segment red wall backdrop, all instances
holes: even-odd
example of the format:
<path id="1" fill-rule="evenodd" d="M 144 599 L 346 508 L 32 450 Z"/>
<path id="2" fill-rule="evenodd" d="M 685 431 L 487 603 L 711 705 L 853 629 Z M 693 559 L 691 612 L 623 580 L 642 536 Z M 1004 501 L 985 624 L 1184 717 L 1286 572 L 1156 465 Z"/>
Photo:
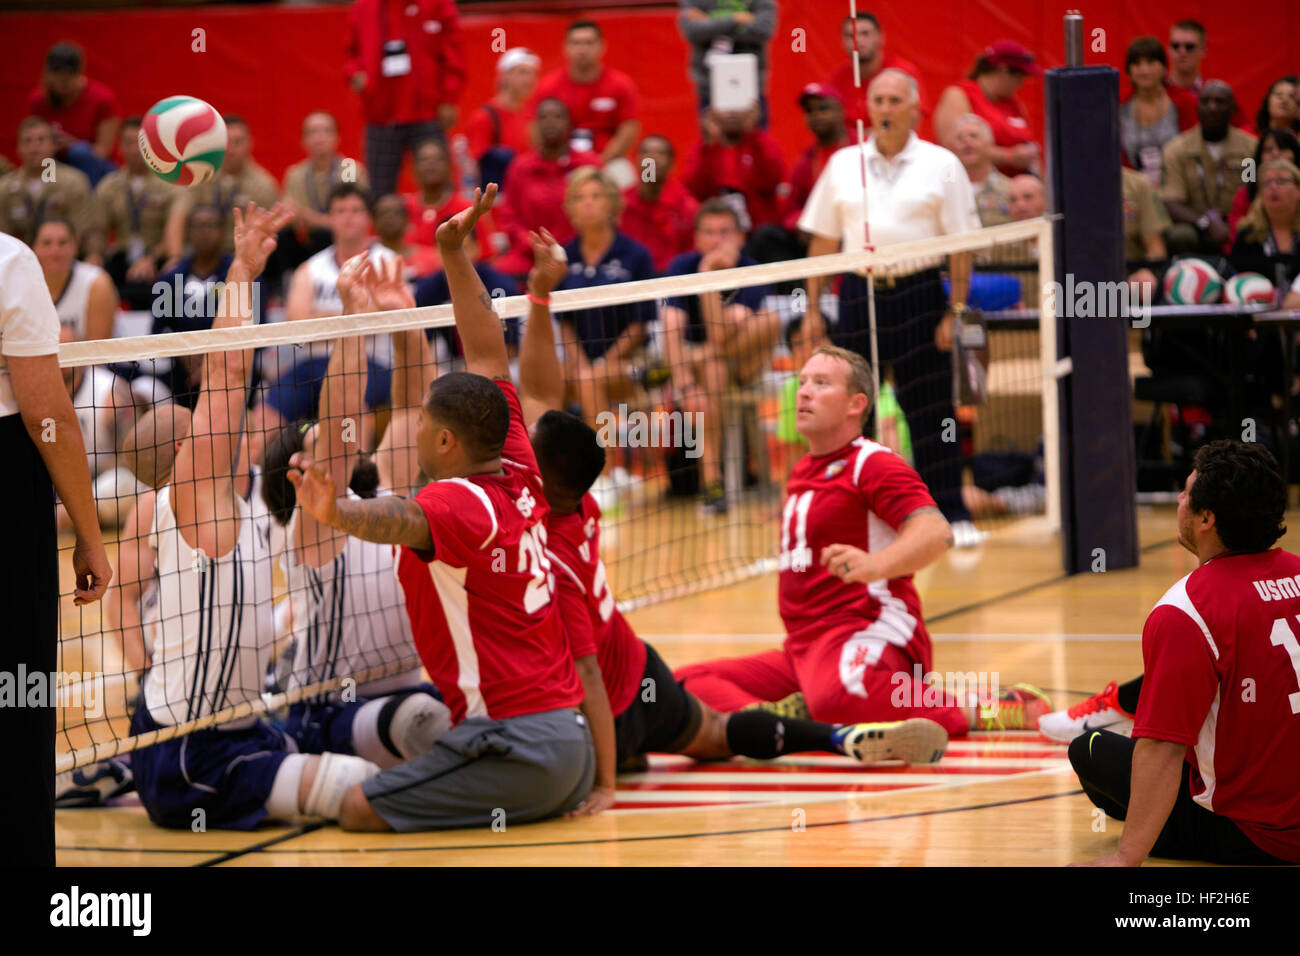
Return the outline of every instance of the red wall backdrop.
<path id="1" fill-rule="evenodd" d="M 185 92 L 206 99 L 222 111 L 242 113 L 252 124 L 256 159 L 278 177 L 300 154 L 297 130 L 304 114 L 326 108 L 340 117 L 345 151 L 359 156 L 361 144 L 360 110 L 342 75 L 346 6 L 272 6 L 0 15 L 0 150 L 13 159 L 15 135 L 30 90 L 37 83 L 45 49 L 55 41 L 71 39 L 87 50 L 88 73 L 112 85 L 128 113 L 142 112 L 163 96 Z M 1246 15 L 1229 3 L 1180 0 L 1093 0 L 1086 11 L 1085 31 L 1103 30 L 1104 52 L 1087 52 L 1086 61 L 1121 66 L 1128 39 L 1148 32 L 1167 42 L 1168 25 L 1189 15 L 1205 24 L 1210 35 L 1204 74 L 1229 80 L 1252 118 L 1266 87 L 1275 77 L 1300 70 L 1288 39 L 1300 34 L 1300 5 L 1291 0 L 1254 0 Z M 966 73 L 982 45 L 1000 37 L 1014 38 L 1036 52 L 1045 67 L 1063 64 L 1062 15 L 1076 3 L 1036 0 L 869 0 L 864 5 L 880 16 L 890 49 L 919 65 L 931 100 L 948 84 Z M 624 12 L 591 11 L 606 31 L 608 63 L 631 74 L 641 86 L 644 130 L 666 133 L 684 150 L 695 137 L 693 90 L 686 76 L 687 50 L 675 24 L 675 5 Z M 788 0 L 783 6 L 771 49 L 772 129 L 792 158 L 809 138 L 794 100 L 803 83 L 823 78 L 843 61 L 838 28 L 848 0 Z M 560 65 L 563 28 L 573 15 L 469 13 L 463 16 L 470 79 L 461 114 L 491 96 L 494 65 L 493 30 L 504 29 L 506 44 L 530 46 L 542 55 L 545 69 Z M 1042 82 L 1029 79 L 1020 94 L 1041 136 Z M 192 52 L 194 29 L 206 30 L 206 52 Z M 797 49 L 795 30 L 804 30 L 803 52 Z"/>

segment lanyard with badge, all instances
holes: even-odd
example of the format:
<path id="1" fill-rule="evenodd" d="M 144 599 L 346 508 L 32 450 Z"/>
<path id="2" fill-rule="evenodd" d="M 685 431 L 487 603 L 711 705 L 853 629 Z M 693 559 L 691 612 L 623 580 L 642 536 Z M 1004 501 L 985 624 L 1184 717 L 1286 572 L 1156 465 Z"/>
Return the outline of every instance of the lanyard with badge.
<path id="1" fill-rule="evenodd" d="M 148 200 L 148 192 L 146 183 L 143 177 L 131 177 L 126 184 L 126 196 L 129 221 L 129 241 L 127 245 L 126 255 L 128 263 L 133 263 L 144 254 L 145 245 L 141 232 L 142 215 L 144 207 Z"/>
<path id="2" fill-rule="evenodd" d="M 383 38 L 383 53 L 381 61 L 381 76 L 388 78 L 404 76 L 411 73 L 411 58 L 405 40 L 400 38 L 396 39 L 390 39 L 391 20 L 389 14 L 390 7 L 381 13 L 381 22 Z"/>
<path id="3" fill-rule="evenodd" d="M 1207 205 L 1212 206 L 1217 206 L 1217 198 L 1224 186 L 1223 163 L 1216 163 L 1216 187 L 1215 198 L 1211 199 L 1208 189 L 1207 179 L 1201 155 L 1196 155 L 1194 160 Z"/>

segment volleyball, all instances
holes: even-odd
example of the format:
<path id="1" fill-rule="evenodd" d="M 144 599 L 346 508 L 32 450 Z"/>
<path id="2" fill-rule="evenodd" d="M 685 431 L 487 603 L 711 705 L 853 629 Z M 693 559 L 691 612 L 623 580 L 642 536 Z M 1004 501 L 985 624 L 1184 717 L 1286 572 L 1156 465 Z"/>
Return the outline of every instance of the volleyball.
<path id="1" fill-rule="evenodd" d="M 1197 258 L 1187 258 L 1175 261 L 1164 276 L 1163 287 L 1165 298 L 1169 303 L 1178 305 L 1209 304 L 1218 301 L 1223 289 L 1223 280 L 1217 271 L 1205 260 Z"/>
<path id="2" fill-rule="evenodd" d="M 1232 277 L 1224 284 L 1224 299 L 1229 303 L 1242 305 L 1249 304 L 1274 304 L 1277 300 L 1277 292 L 1272 283 L 1264 276 L 1255 272 L 1243 272 Z"/>
<path id="3" fill-rule="evenodd" d="M 220 114 L 205 101 L 189 96 L 172 96 L 159 101 L 145 114 L 138 136 L 140 151 L 148 167 L 165 182 L 183 186 L 197 185 L 214 177 L 223 164 L 227 143 L 227 128 Z"/>

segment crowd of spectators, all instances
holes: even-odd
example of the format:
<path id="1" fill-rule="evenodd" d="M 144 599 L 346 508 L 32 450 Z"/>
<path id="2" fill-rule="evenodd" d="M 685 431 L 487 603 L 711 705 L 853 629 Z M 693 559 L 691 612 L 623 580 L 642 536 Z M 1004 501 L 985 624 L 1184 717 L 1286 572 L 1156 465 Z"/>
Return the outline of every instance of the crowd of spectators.
<path id="1" fill-rule="evenodd" d="M 264 276 L 265 303 L 284 303 L 290 319 L 337 312 L 320 291 L 350 252 L 366 247 L 399 258 L 421 305 L 446 301 L 434 231 L 465 205 L 475 185 L 498 181 L 502 195 L 471 243 L 486 286 L 513 294 L 531 265 L 530 230 L 548 229 L 567 250 L 571 271 L 561 288 L 577 288 L 810 255 L 807 206 L 837 152 L 856 141 L 859 120 L 874 139 L 867 89 L 886 72 L 911 78 L 895 106 L 916 111 L 906 135 L 927 133 L 964 168 L 979 223 L 988 226 L 1040 216 L 1046 209 L 1040 130 L 1032 128 L 1018 91 L 1026 78 L 1042 74 L 1032 52 L 1012 40 L 995 40 L 931 102 L 912 63 L 886 47 L 886 29 L 866 11 L 841 22 L 845 63 L 797 95 L 809 136 L 791 167 L 768 127 L 768 56 L 777 10 L 775 0 L 681 0 L 679 20 L 698 106 L 698 136 L 681 143 L 642 125 L 637 82 L 611 64 L 600 24 L 583 18 L 567 25 L 562 66 L 543 76 L 538 52 L 518 46 L 500 53 L 493 98 L 461 113 L 465 74 L 459 18 L 454 0 L 354 0 L 344 69 L 365 117 L 364 158 L 342 153 L 337 119 L 322 109 L 301 120 L 302 157 L 278 179 L 254 159 L 254 132 L 241 116 L 226 115 L 229 143 L 219 175 L 194 189 L 172 188 L 148 173 L 137 144 L 140 116 L 124 115 L 114 91 L 86 73 L 83 51 L 65 42 L 51 48 L 18 130 L 17 166 L 0 178 L 0 229 L 34 244 L 43 221 L 62 221 L 85 268 L 102 269 L 123 308 L 150 310 L 158 281 L 198 296 L 225 275 L 235 206 L 288 201 L 296 214 Z M 1178 253 L 1219 256 L 1239 270 L 1259 271 L 1288 289 L 1300 273 L 1296 205 L 1300 200 L 1298 78 L 1278 77 L 1250 117 L 1228 83 L 1200 76 L 1208 40 L 1204 28 L 1190 19 L 1173 25 L 1167 45 L 1151 35 L 1132 39 L 1125 56 L 1126 90 L 1120 109 L 1125 254 L 1133 279 L 1156 287 L 1159 263 Z M 632 392 L 639 348 L 660 328 L 659 360 L 672 372 L 677 405 L 701 411 L 718 388 L 749 382 L 781 339 L 762 307 L 761 288 L 736 290 L 721 304 L 692 299 L 561 315 L 574 347 L 564 350 L 573 403 L 590 419 Z M 718 57 L 752 54 L 758 80 L 754 100 L 742 109 L 719 109 L 712 102 L 710 72 Z M 296 417 L 309 412 L 322 355 L 312 355 L 271 385 L 261 416 Z M 179 362 L 164 381 L 178 402 L 191 400 L 198 369 Z M 718 498 L 720 461 L 714 435 L 701 466 L 707 497 Z M 212 318 L 179 308 L 154 331 L 200 328 Z M 729 318 L 747 329 L 745 334 L 702 339 L 702 323 Z M 460 346 L 446 329 L 437 338 L 438 355 L 454 360 Z M 398 193 L 401 166 L 409 153 L 416 189 Z"/>

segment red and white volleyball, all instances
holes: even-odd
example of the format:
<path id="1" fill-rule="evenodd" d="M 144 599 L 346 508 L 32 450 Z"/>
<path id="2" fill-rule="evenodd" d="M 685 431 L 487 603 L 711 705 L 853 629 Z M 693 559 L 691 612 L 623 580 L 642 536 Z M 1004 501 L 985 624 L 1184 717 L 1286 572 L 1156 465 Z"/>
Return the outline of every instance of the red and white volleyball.
<path id="1" fill-rule="evenodd" d="M 217 110 L 203 100 L 188 96 L 171 96 L 156 103 L 144 117 L 138 136 L 140 150 L 147 165 L 160 178 L 169 183 L 185 186 L 197 185 L 214 177 L 224 161 L 228 138 L 226 125 Z"/>
<path id="2" fill-rule="evenodd" d="M 1224 300 L 1233 304 L 1274 304 L 1277 300 L 1277 291 L 1269 280 L 1261 274 L 1254 272 L 1243 272 L 1234 276 L 1224 284 Z"/>
<path id="3" fill-rule="evenodd" d="M 1177 261 L 1170 266 L 1164 277 L 1163 290 L 1167 302 L 1180 305 L 1209 304 L 1219 300 L 1223 287 L 1222 277 L 1207 261 L 1197 258 L 1185 258 Z"/>

